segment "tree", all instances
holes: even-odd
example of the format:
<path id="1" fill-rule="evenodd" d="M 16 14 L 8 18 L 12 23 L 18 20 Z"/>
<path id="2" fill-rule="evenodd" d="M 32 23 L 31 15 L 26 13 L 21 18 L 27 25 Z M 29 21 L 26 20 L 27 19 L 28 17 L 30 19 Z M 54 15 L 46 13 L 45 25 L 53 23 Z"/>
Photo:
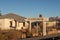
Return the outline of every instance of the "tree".
<path id="1" fill-rule="evenodd" d="M 42 14 L 39 14 L 39 17 L 42 17 Z"/>
<path id="2" fill-rule="evenodd" d="M 0 17 L 2 14 L 1 13 L 1 9 L 0 12 Z"/>

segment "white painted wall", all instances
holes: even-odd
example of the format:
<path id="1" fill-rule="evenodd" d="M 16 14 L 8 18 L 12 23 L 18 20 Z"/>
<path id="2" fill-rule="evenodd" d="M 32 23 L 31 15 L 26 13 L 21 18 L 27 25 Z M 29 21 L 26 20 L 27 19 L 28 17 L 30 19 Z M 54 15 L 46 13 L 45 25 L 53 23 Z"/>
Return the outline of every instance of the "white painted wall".
<path id="1" fill-rule="evenodd" d="M 5 24 L 5 20 L 4 19 L 0 19 L 0 29 L 3 30 L 5 25 L 3 24 Z"/>
<path id="2" fill-rule="evenodd" d="M 13 28 L 15 25 L 14 19 L 10 19 L 6 18 L 4 19 L 0 19 L 0 26 L 1 30 L 10 30 L 11 29 L 10 26 L 10 21 L 14 22 L 12 24 Z"/>
<path id="3" fill-rule="evenodd" d="M 21 27 L 23 27 L 23 23 L 18 23 L 18 27 L 17 25 L 16 30 L 21 30 Z"/>
<path id="4" fill-rule="evenodd" d="M 28 28 L 29 25 L 26 21 L 25 23 L 25 27 Z"/>
<path id="5" fill-rule="evenodd" d="M 4 29 L 6 30 L 10 30 L 10 21 L 14 22 L 13 23 L 12 26 L 16 26 L 13 24 L 15 24 L 13 19 L 6 19 L 8 18 L 4 19 L 5 20 L 5 24 Z"/>
<path id="6" fill-rule="evenodd" d="M 25 28 L 23 25 L 23 23 L 17 23 L 17 28 L 15 29 L 20 30 L 21 30 L 22 26 L 23 28 L 23 29 L 27 29 L 28 28 L 28 24 L 29 23 L 25 22 Z"/>
<path id="7" fill-rule="evenodd" d="M 4 19 L 0 19 L 0 26 L 1 30 L 8 30 L 12 29 L 10 26 L 10 21 L 14 22 L 12 24 L 13 27 L 15 27 L 15 23 L 14 19 L 10 19 L 6 18 Z M 19 23 L 17 20 L 17 25 L 16 30 L 21 30 L 22 26 L 24 30 L 25 29 L 28 27 L 28 23 L 26 21 L 25 24 L 26 24 L 24 28 L 23 25 L 23 23 Z"/>

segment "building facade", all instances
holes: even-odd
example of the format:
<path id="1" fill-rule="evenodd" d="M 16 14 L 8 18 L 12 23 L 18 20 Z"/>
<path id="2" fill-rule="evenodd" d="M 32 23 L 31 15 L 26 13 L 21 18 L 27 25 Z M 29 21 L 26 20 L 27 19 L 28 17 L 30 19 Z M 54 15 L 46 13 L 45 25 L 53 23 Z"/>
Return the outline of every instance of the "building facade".
<path id="1" fill-rule="evenodd" d="M 31 31 L 32 28 L 32 26 L 41 26 L 41 22 L 43 24 L 42 26 L 42 28 L 43 26 L 46 26 L 46 27 L 52 27 L 56 25 L 56 21 L 49 21 L 49 18 L 41 17 L 41 16 L 37 17 L 37 18 L 27 18 L 11 13 L 9 14 L 2 15 L 0 16 L 0 28 L 1 30 L 10 30 L 10 29 L 16 29 L 16 30 L 27 29 L 29 28 L 29 31 Z M 45 22 L 46 24 L 43 24 Z M 44 28 L 45 29 L 45 28 Z M 45 31 L 45 30 L 44 31 Z"/>
<path id="2" fill-rule="evenodd" d="M 21 30 L 22 27 L 25 26 L 26 22 L 25 21 L 26 18 L 21 16 L 19 16 L 15 14 L 9 13 L 11 14 L 8 14 L 0 16 L 0 29 L 3 30 L 8 30 L 12 29 Z"/>

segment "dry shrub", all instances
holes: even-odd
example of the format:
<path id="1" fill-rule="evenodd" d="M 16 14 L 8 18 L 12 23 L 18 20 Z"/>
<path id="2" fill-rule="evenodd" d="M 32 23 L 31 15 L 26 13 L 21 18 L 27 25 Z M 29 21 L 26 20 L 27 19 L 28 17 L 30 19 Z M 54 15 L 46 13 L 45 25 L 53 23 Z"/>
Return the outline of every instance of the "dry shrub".
<path id="1" fill-rule="evenodd" d="M 0 29 L 0 40 L 17 40 L 17 38 L 22 38 L 22 34 L 21 36 L 22 32 L 20 31 L 14 30 L 2 31 Z"/>

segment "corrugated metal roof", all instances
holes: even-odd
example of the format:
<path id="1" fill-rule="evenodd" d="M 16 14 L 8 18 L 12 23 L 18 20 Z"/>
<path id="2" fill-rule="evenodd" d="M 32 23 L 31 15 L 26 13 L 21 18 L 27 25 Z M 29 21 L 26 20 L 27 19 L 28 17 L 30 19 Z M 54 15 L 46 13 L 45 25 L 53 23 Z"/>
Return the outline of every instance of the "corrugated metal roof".
<path id="1" fill-rule="evenodd" d="M 26 20 L 23 20 L 27 18 L 20 16 L 13 13 L 8 13 L 10 14 L 7 14 L 0 16 L 0 19 L 5 18 L 11 18 L 15 20 L 20 22 L 24 22 Z"/>

